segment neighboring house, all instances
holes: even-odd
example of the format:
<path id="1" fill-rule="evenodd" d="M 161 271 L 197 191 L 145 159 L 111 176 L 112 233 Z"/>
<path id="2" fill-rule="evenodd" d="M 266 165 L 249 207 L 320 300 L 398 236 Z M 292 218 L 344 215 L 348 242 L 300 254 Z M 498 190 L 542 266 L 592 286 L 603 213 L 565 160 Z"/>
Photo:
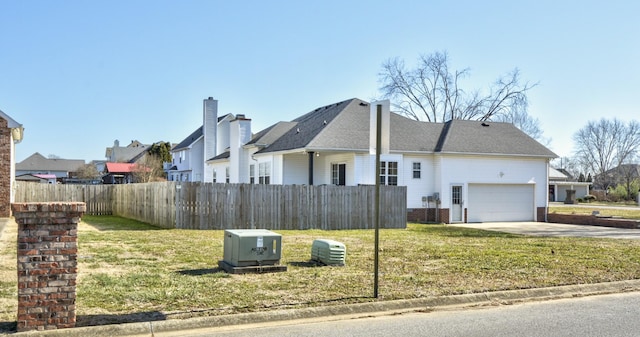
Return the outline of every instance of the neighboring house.
<path id="1" fill-rule="evenodd" d="M 130 144 L 125 147 L 121 147 L 119 141 L 115 139 L 113 147 L 106 148 L 105 155 L 107 162 L 112 162 L 131 163 L 136 162 L 141 159 L 148 150 L 151 145 L 147 145 L 143 144 L 136 140 L 132 140 Z"/>
<path id="2" fill-rule="evenodd" d="M 207 161 L 216 182 L 263 184 L 351 185 L 374 184 L 378 178 L 383 184 L 406 186 L 409 218 L 418 218 L 430 208 L 435 208 L 440 221 L 448 223 L 460 222 L 515 221 L 545 221 L 548 202 L 548 164 L 555 154 L 511 124 L 460 120 L 454 120 L 443 123 L 430 123 L 413 120 L 390 112 L 389 100 L 372 104 L 355 98 L 318 108 L 289 122 L 280 122 L 251 136 L 250 120 L 240 116 L 229 121 L 229 149 L 212 157 Z M 376 107 L 379 103 L 382 107 L 382 149 L 389 149 L 381 157 L 381 171 L 375 174 Z"/>
<path id="3" fill-rule="evenodd" d="M 628 182 L 633 181 L 640 178 L 640 165 L 636 164 L 622 164 L 601 174 L 594 176 L 594 187 L 598 189 L 605 190 L 609 187 L 615 188 L 618 184 L 625 184 Z"/>
<path id="4" fill-rule="evenodd" d="M 168 181 L 208 182 L 213 182 L 214 180 L 212 168 L 205 164 L 206 160 L 215 157 L 217 154 L 222 153 L 229 147 L 229 142 L 230 122 L 235 118 L 232 114 L 228 114 L 218 117 L 218 101 L 210 97 L 207 99 L 203 100 L 203 125 L 197 129 L 179 143 L 171 149 L 172 160 L 171 164 L 167 172 Z"/>
<path id="5" fill-rule="evenodd" d="M 9 217 L 11 214 L 10 205 L 14 200 L 15 160 L 15 144 L 20 142 L 23 138 L 24 129 L 22 125 L 0 110 L 0 217 Z"/>
<path id="6" fill-rule="evenodd" d="M 19 176 L 29 174 L 51 174 L 56 176 L 57 181 L 64 183 L 65 180 L 69 178 L 76 178 L 75 172 L 77 172 L 85 164 L 84 160 L 76 160 L 53 158 L 46 158 L 37 152 L 28 157 L 21 162 L 16 164 L 16 175 Z"/>
<path id="7" fill-rule="evenodd" d="M 567 190 L 575 190 L 575 198 L 583 198 L 588 195 L 591 184 L 590 182 L 579 182 L 565 171 L 549 167 L 549 201 L 555 202 L 564 201 L 567 199 Z"/>
<path id="8" fill-rule="evenodd" d="M 105 174 L 102 179 L 104 184 L 126 184 L 134 182 L 134 175 L 136 164 L 134 163 L 123 163 L 107 162 L 105 165 L 106 170 Z"/>
<path id="9" fill-rule="evenodd" d="M 57 182 L 57 178 L 55 175 L 51 174 L 25 174 L 16 177 L 16 181 L 34 182 L 39 183 L 52 184 L 56 184 Z"/>

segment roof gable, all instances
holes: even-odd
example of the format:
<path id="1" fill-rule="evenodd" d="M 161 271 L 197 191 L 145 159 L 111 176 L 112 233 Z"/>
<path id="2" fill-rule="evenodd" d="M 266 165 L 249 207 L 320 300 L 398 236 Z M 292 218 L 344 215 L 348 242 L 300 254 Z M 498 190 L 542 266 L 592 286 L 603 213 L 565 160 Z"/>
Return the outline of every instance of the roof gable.
<path id="1" fill-rule="evenodd" d="M 306 147 L 326 126 L 332 122 L 334 118 L 344 110 L 354 99 L 343 101 L 318 108 L 304 115 L 293 120 L 296 126 L 290 128 L 266 148 L 258 152 L 267 152 L 282 151 Z"/>

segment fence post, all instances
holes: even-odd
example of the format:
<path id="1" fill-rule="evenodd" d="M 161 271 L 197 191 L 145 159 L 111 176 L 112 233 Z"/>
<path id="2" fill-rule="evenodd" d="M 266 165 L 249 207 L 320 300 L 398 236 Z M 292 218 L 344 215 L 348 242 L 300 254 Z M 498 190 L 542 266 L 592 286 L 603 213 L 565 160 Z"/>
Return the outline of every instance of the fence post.
<path id="1" fill-rule="evenodd" d="M 86 204 L 82 202 L 56 202 L 52 203 L 15 203 L 11 205 L 18 228 L 17 266 L 18 276 L 18 304 L 17 327 L 18 332 L 33 330 L 45 330 L 75 327 L 76 319 L 76 298 L 77 258 L 77 226 L 86 209 Z"/>

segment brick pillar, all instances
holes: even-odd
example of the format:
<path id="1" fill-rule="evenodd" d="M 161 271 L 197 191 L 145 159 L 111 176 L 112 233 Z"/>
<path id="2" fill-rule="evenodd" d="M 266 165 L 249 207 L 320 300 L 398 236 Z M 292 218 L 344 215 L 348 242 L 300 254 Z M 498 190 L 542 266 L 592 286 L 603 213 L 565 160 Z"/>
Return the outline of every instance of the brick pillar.
<path id="1" fill-rule="evenodd" d="M 11 205 L 18 228 L 17 266 L 18 274 L 18 308 L 17 331 L 44 330 L 75 327 L 76 319 L 75 301 L 76 297 L 77 255 L 77 226 L 86 209 L 85 202 L 61 202 L 59 203 L 15 203 Z"/>
<path id="2" fill-rule="evenodd" d="M 0 117 L 0 217 L 10 217 L 10 207 L 11 185 L 11 167 L 12 163 L 11 150 L 11 130 L 8 126 L 8 122 L 4 119 Z"/>

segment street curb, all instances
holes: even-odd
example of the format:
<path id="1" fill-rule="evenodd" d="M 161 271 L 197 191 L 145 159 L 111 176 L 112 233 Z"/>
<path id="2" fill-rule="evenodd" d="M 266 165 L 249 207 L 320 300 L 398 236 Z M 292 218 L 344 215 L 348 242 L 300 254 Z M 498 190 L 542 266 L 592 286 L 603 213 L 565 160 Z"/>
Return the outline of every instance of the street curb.
<path id="1" fill-rule="evenodd" d="M 227 326 L 324 317 L 352 315 L 356 314 L 369 315 L 384 312 L 388 314 L 422 310 L 437 310 L 455 306 L 462 307 L 477 306 L 491 304 L 503 304 L 523 301 L 556 299 L 635 291 L 640 291 L 640 280 L 629 280 L 605 283 L 572 285 L 542 288 L 503 291 L 412 299 L 307 308 L 270 311 L 217 316 L 159 321 L 130 323 L 43 331 L 31 331 L 12 334 L 12 336 L 56 336 L 75 337 L 151 335 L 156 333 Z"/>

